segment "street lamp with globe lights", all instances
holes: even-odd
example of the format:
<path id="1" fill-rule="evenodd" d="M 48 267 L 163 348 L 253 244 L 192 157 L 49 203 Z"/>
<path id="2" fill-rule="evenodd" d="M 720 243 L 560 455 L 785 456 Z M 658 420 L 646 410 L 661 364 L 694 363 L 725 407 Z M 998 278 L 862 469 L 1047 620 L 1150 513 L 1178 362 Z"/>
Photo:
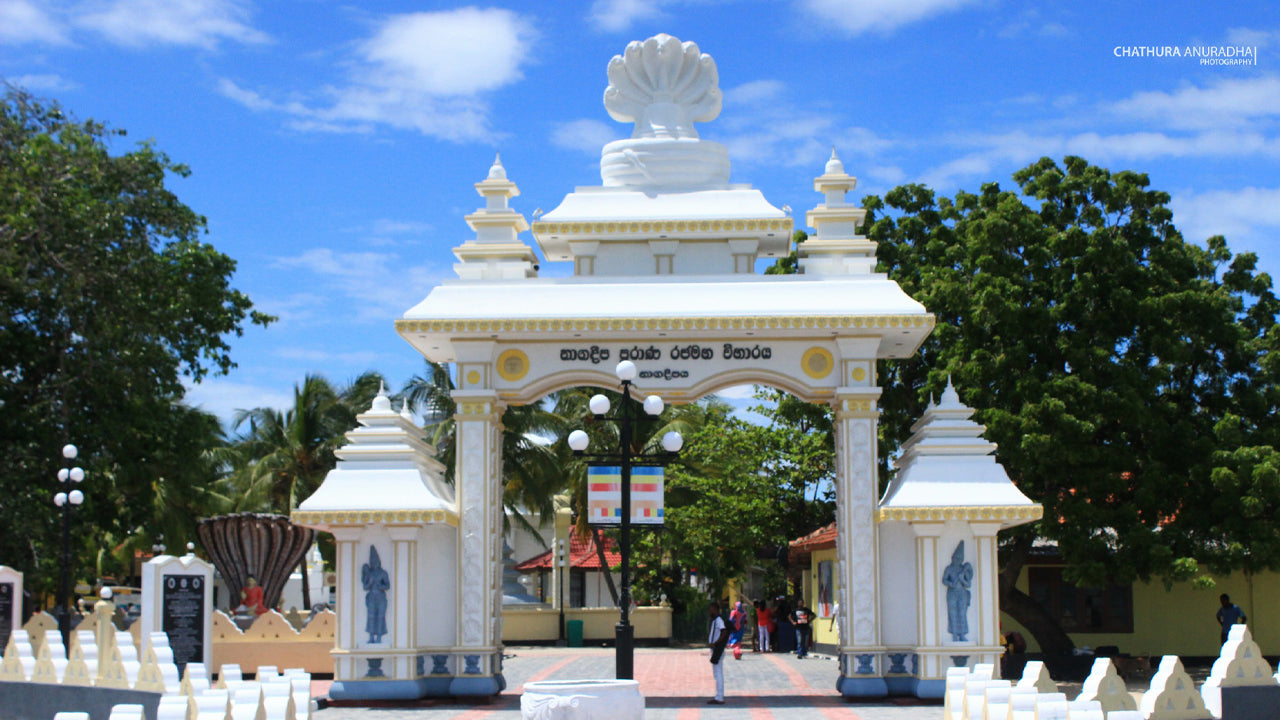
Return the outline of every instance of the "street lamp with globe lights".
<path id="1" fill-rule="evenodd" d="M 62 510 L 62 543 L 61 574 L 58 598 L 58 613 L 59 627 L 65 646 L 69 647 L 70 625 L 71 566 L 72 558 L 70 542 L 71 535 L 70 528 L 72 509 L 82 504 L 85 496 L 76 486 L 85 479 L 85 471 L 80 467 L 73 464 L 78 455 L 78 450 L 75 445 L 67 444 L 62 449 L 63 457 L 71 467 L 63 467 L 58 472 L 59 490 L 53 498 L 55 506 Z"/>
<path id="2" fill-rule="evenodd" d="M 638 370 L 633 362 L 625 360 L 616 365 L 615 374 L 621 383 L 621 403 L 616 417 L 606 417 L 612 407 L 609 399 L 602 394 L 594 395 L 589 401 L 589 408 L 597 420 L 616 423 L 619 431 L 619 447 L 616 453 L 585 454 L 591 440 L 585 431 L 573 430 L 566 439 L 574 455 L 583 457 L 598 465 L 615 464 L 619 467 L 621 504 L 619 517 L 621 566 L 620 619 L 615 628 L 616 679 L 634 679 L 634 636 L 629 617 L 631 602 L 630 573 L 631 475 L 632 465 L 663 466 L 675 459 L 683 444 L 683 438 L 678 432 L 670 431 L 664 434 L 661 443 L 664 453 L 656 454 L 634 453 L 632 447 L 636 416 L 629 396 Z M 666 403 L 656 395 L 648 395 L 643 402 L 643 409 L 648 416 L 657 418 L 663 411 Z"/>

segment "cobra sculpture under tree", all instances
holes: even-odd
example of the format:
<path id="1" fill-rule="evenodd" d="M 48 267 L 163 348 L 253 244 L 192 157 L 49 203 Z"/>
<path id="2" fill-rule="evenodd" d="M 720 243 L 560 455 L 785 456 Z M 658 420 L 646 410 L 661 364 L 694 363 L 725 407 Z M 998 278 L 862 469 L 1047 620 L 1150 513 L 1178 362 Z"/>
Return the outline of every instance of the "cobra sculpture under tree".
<path id="1" fill-rule="evenodd" d="M 228 586 L 232 610 L 239 605 L 241 593 L 249 577 L 253 577 L 263 589 L 263 605 L 268 608 L 275 608 L 293 569 L 298 566 L 315 539 L 315 530 L 292 524 L 286 516 L 267 514 L 243 513 L 203 519 L 198 522 L 197 533 L 205 550 Z M 307 574 L 303 571 L 304 604 L 309 604 Z"/>

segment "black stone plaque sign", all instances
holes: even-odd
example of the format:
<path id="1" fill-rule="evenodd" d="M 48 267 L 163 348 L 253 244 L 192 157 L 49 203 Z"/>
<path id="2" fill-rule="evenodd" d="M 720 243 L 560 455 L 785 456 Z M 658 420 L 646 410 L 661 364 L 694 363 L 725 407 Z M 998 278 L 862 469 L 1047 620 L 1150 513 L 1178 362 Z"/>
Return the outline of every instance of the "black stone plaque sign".
<path id="1" fill-rule="evenodd" d="M 6 645 L 13 629 L 12 623 L 15 598 L 15 583 L 9 582 L 0 583 L 0 653 Z"/>
<path id="2" fill-rule="evenodd" d="M 204 634 L 205 618 L 209 611 L 205 606 L 205 577 L 201 575 L 181 575 L 172 574 L 163 576 L 162 600 L 161 607 L 162 630 L 167 633 L 176 665 L 182 673 L 187 663 L 193 662 L 202 663 L 205 639 Z"/>

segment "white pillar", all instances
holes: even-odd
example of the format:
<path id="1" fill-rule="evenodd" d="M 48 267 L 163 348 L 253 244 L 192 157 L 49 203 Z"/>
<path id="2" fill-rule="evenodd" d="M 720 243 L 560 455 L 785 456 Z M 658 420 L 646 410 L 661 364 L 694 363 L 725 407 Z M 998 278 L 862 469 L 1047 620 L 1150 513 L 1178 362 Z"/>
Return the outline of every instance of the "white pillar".
<path id="1" fill-rule="evenodd" d="M 997 544 L 997 534 L 1001 528 L 1001 523 L 980 523 L 970 522 L 969 526 L 974 538 L 974 552 L 973 559 L 975 575 L 971 588 L 973 593 L 972 606 L 977 609 L 976 616 L 975 639 L 984 657 L 981 663 L 997 662 L 1003 651 L 999 627 L 999 578 Z"/>
<path id="2" fill-rule="evenodd" d="M 358 673 L 355 660 L 349 653 L 356 649 L 356 631 L 363 628 L 357 625 L 357 603 L 364 603 L 360 593 L 358 549 L 362 531 L 360 527 L 335 527 L 330 528 L 335 540 L 336 595 L 335 602 L 338 615 L 336 625 L 335 680 L 359 680 L 362 673 Z"/>
<path id="3" fill-rule="evenodd" d="M 395 665 L 393 678 L 415 678 L 414 657 L 412 651 L 416 649 L 417 630 L 416 625 L 418 601 L 416 593 L 417 587 L 417 542 L 420 528 L 416 526 L 389 526 L 388 531 L 393 543 L 392 574 L 394 580 L 389 599 L 389 620 L 392 624 L 392 648 L 397 652 L 394 658 Z"/>
<path id="4" fill-rule="evenodd" d="M 21 615 L 23 600 L 23 574 L 15 569 L 4 565 L 0 565 L 0 648 L 4 647 L 12 631 L 21 629 Z"/>
<path id="5" fill-rule="evenodd" d="M 838 549 L 840 607 L 846 632 L 841 638 L 839 691 L 847 697 L 878 697 L 887 695 L 877 596 L 879 545 L 877 538 L 876 516 L 878 496 L 877 439 L 878 410 L 876 404 L 881 389 L 869 385 L 873 380 L 862 365 L 863 371 L 858 380 L 868 384 L 861 387 L 840 387 L 835 402 L 835 419 Z"/>
<path id="6" fill-rule="evenodd" d="M 460 577 L 458 606 L 459 626 L 457 645 L 458 667 L 450 690 L 453 695 L 493 695 L 500 691 L 501 677 L 501 537 L 502 515 L 501 490 L 501 444 L 500 405 L 491 391 L 460 390 L 453 393 L 458 408 L 455 416 L 456 452 L 455 483 L 459 506 L 461 542 L 459 548 Z M 459 375 L 480 372 L 461 362 Z"/>

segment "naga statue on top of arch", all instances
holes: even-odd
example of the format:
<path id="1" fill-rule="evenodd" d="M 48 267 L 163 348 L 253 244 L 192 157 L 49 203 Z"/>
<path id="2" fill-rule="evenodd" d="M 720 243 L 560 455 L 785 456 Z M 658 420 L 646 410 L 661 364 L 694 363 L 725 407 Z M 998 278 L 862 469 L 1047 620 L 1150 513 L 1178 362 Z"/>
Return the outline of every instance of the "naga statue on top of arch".
<path id="1" fill-rule="evenodd" d="M 622 56 L 614 56 L 606 68 L 610 83 L 605 92 L 604 104 L 611 117 L 620 122 L 635 122 L 632 138 L 697 139 L 698 134 L 692 123 L 713 121 L 720 113 L 723 96 L 718 87 L 718 74 L 714 58 L 700 51 L 695 42 L 685 42 L 666 34 L 660 34 L 646 40 L 629 42 Z"/>

